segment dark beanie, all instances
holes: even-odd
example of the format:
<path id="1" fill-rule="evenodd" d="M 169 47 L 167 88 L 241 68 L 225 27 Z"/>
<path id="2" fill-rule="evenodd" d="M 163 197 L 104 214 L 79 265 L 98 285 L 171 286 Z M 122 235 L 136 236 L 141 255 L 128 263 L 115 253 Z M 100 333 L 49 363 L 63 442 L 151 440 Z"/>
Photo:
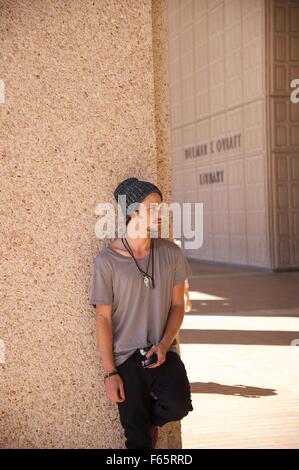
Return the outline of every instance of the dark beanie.
<path id="1" fill-rule="evenodd" d="M 154 192 L 158 193 L 163 201 L 163 197 L 162 193 L 158 187 L 152 183 L 147 181 L 141 180 L 135 177 L 131 177 L 119 183 L 114 192 L 114 196 L 116 201 L 118 202 L 118 195 L 126 195 L 126 225 L 129 221 L 131 217 L 127 215 L 127 210 L 131 203 L 139 203 L 143 201 L 146 196 Z"/>

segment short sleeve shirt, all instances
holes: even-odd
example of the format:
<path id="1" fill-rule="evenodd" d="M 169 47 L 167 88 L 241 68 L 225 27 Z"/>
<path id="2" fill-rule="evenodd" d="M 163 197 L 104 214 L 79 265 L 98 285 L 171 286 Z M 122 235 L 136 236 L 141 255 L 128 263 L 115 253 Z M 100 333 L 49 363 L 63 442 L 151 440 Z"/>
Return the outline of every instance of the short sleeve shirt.
<path id="1" fill-rule="evenodd" d="M 155 288 L 147 287 L 144 283 L 143 277 L 137 267 L 133 258 L 116 252 L 109 246 L 104 247 L 96 257 L 92 269 L 88 303 L 96 308 L 96 304 L 112 305 L 113 354 L 116 368 L 132 355 L 136 349 L 159 343 L 163 336 L 171 306 L 173 287 L 187 279 L 192 273 L 190 265 L 180 247 L 170 240 L 161 238 L 153 238 L 154 250 L 154 274 Z M 149 254 L 145 258 L 136 260 L 139 266 L 146 271 Z M 147 271 L 152 275 L 152 257 Z M 176 351 L 176 339 L 169 349 Z"/>

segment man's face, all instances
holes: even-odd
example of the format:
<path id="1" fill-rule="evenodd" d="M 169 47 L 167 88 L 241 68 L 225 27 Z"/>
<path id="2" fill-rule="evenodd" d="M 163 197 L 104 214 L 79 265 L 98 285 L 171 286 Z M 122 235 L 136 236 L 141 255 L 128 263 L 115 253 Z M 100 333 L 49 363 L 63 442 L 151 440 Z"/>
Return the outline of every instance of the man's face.
<path id="1" fill-rule="evenodd" d="M 142 229 L 148 232 L 151 230 L 156 231 L 160 229 L 162 219 L 161 210 L 160 206 L 162 202 L 161 196 L 157 193 L 150 193 L 139 205 L 139 214 L 135 212 L 132 215 L 133 220 L 136 216 L 139 222 Z"/>

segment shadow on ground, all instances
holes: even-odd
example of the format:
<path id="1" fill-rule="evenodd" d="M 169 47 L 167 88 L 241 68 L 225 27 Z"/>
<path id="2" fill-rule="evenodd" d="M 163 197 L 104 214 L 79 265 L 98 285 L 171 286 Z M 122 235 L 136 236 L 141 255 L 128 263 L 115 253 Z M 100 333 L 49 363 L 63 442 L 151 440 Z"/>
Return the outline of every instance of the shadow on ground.
<path id="1" fill-rule="evenodd" d="M 231 395 L 249 398 L 259 398 L 263 396 L 269 396 L 278 395 L 275 389 L 268 388 L 252 387 L 254 386 L 236 385 L 233 386 L 229 385 L 223 385 L 218 383 L 210 382 L 205 383 L 203 382 L 195 382 L 190 384 L 192 393 L 208 393 L 226 395 Z"/>

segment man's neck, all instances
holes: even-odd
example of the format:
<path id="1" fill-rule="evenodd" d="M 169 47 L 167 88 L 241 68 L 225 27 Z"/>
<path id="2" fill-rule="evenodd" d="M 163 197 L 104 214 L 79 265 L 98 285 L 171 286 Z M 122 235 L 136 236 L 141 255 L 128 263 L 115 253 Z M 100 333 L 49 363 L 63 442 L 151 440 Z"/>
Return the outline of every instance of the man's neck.
<path id="1" fill-rule="evenodd" d="M 125 236 L 125 237 L 133 251 L 137 253 L 143 253 L 149 251 L 150 247 L 151 239 L 150 237 L 144 238 L 139 237 L 135 238 L 130 238 L 127 232 L 126 231 Z"/>

